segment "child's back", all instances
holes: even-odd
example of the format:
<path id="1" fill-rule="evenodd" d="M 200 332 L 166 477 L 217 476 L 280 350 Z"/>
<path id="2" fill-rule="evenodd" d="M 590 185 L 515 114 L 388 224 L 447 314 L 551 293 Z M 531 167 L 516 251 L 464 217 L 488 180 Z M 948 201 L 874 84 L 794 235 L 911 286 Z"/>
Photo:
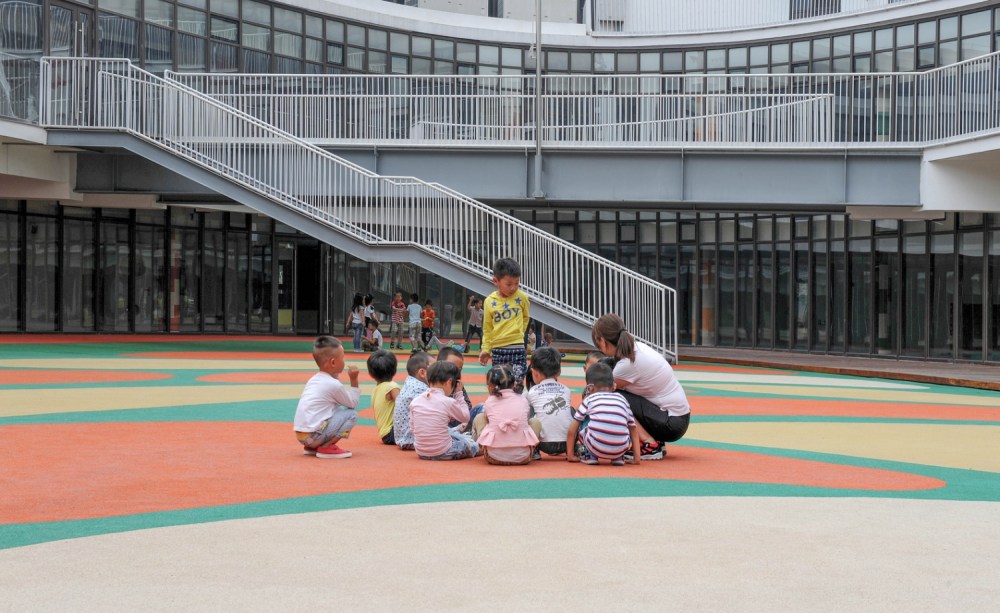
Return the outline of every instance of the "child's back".
<path id="1" fill-rule="evenodd" d="M 371 403 L 375 414 L 378 433 L 383 443 L 388 445 L 395 444 L 394 429 L 394 413 L 395 401 L 399 394 L 400 386 L 392 380 L 397 371 L 397 357 L 389 351 L 379 349 L 367 359 L 368 374 L 378 383 L 371 393 Z"/>
<path id="2" fill-rule="evenodd" d="M 525 393 L 525 397 L 531 408 L 531 416 L 539 420 L 541 427 L 539 450 L 552 455 L 565 453 L 567 432 L 573 417 L 573 410 L 571 402 L 571 392 L 568 387 L 554 378 L 548 378 L 536 384 Z"/>
<path id="3" fill-rule="evenodd" d="M 410 405 L 413 399 L 428 389 L 426 378 L 427 369 L 433 360 L 427 353 L 419 351 L 411 355 L 407 363 L 407 371 L 408 375 L 400 392 L 396 399 L 393 414 L 393 431 L 396 444 L 403 450 L 412 450 L 414 441 L 411 427 L 410 410 Z"/>

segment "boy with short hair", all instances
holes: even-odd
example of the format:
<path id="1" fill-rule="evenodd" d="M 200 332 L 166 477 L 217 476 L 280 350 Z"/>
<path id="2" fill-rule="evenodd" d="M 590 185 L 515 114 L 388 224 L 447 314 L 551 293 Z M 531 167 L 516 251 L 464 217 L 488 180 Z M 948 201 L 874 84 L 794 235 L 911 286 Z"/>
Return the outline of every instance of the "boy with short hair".
<path id="1" fill-rule="evenodd" d="M 550 347 L 542 347 L 534 352 L 530 366 L 530 375 L 535 384 L 524 394 L 531 408 L 530 417 L 538 419 L 541 424 L 540 442 L 537 447 L 538 451 L 544 452 L 549 455 L 557 455 L 566 453 L 567 449 L 566 445 L 567 433 L 573 418 L 573 410 L 571 404 L 571 393 L 568 387 L 557 380 L 561 372 L 561 359 L 558 351 Z"/>
<path id="2" fill-rule="evenodd" d="M 406 324 L 403 319 L 407 314 L 407 307 L 403 300 L 402 292 L 396 292 L 394 297 L 390 304 L 390 314 L 391 314 L 389 334 L 390 338 L 390 349 L 402 349 L 402 343 L 403 331 Z"/>
<path id="3" fill-rule="evenodd" d="M 377 383 L 371 394 L 371 404 L 374 410 L 379 437 L 385 445 L 395 445 L 393 427 L 395 402 L 400 392 L 400 386 L 392 380 L 397 372 L 397 358 L 393 353 L 381 349 L 374 352 L 367 360 L 368 373 Z"/>
<path id="4" fill-rule="evenodd" d="M 367 327 L 365 335 L 362 339 L 362 349 L 365 351 L 375 351 L 381 349 L 383 341 L 383 337 L 378 327 L 379 324 L 377 320 L 372 319 L 367 323 Z"/>
<path id="5" fill-rule="evenodd" d="M 415 293 L 410 294 L 410 303 L 407 307 L 409 331 L 409 339 L 411 343 L 411 349 L 416 351 L 424 347 L 420 341 L 421 309 L 419 302 L 419 296 Z"/>
<path id="6" fill-rule="evenodd" d="M 352 453 L 339 447 L 336 443 L 343 438 L 348 438 L 351 430 L 357 422 L 357 409 L 360 397 L 358 382 L 359 371 L 355 365 L 347 368 L 350 385 L 349 391 L 337 378 L 345 369 L 344 350 L 340 341 L 335 337 L 324 335 L 316 338 L 313 344 L 312 354 L 319 371 L 307 382 L 297 405 L 293 427 L 297 440 L 303 445 L 303 453 L 325 459 L 340 459 L 352 457 Z"/>
<path id="7" fill-rule="evenodd" d="M 517 382 L 514 388 L 519 394 L 522 389 L 527 367 L 527 353 L 525 345 L 525 333 L 529 320 L 529 300 L 527 295 L 519 289 L 521 270 L 519 264 L 511 258 L 502 258 L 495 263 L 493 271 L 493 282 L 497 289 L 484 300 L 483 337 L 480 353 L 480 364 L 485 365 L 492 360 L 494 365 L 511 364 Z"/>
<path id="8" fill-rule="evenodd" d="M 459 368 L 449 361 L 439 361 L 431 365 L 427 372 L 429 389 L 413 399 L 410 408 L 415 450 L 420 459 L 429 460 L 456 460 L 476 457 L 480 451 L 478 444 L 456 427 L 449 427 L 449 423 L 455 421 L 466 423 L 469 418 L 469 411 L 464 402 L 453 397 L 455 393 L 461 391 L 462 387 Z"/>
<path id="9" fill-rule="evenodd" d="M 429 347 L 431 340 L 434 336 L 434 326 L 436 315 L 432 300 L 427 300 L 421 314 L 421 320 L 422 330 L 421 339 L 425 348 Z"/>
<path id="10" fill-rule="evenodd" d="M 414 440 L 411 428 L 410 404 L 414 398 L 427 390 L 427 369 L 435 361 L 426 352 L 416 351 L 410 357 L 407 363 L 407 376 L 402 389 L 396 399 L 393 416 L 393 431 L 396 444 L 402 450 L 414 450 Z"/>
<path id="11" fill-rule="evenodd" d="M 636 429 L 636 422 L 627 401 L 621 394 L 614 393 L 615 382 L 612 370 L 605 364 L 595 363 L 586 371 L 586 378 L 588 394 L 574 414 L 566 436 L 567 460 L 571 462 L 579 461 L 586 464 L 598 464 L 601 458 L 610 460 L 612 465 L 624 465 L 626 452 L 631 448 L 633 456 L 632 464 L 640 464 L 641 442 Z"/>

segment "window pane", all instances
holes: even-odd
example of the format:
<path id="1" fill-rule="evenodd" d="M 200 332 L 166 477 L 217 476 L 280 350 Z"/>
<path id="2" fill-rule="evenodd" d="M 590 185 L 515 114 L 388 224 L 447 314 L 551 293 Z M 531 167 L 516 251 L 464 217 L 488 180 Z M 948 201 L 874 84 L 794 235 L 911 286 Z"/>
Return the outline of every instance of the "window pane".
<path id="1" fill-rule="evenodd" d="M 252 0 L 244 0 L 243 7 L 243 20 L 265 25 L 271 25 L 271 10 L 270 6 L 263 3 Z"/>
<path id="2" fill-rule="evenodd" d="M 297 33 L 302 33 L 303 26 L 302 23 L 302 14 L 298 12 L 278 7 L 274 8 L 274 27 Z"/>
<path id="3" fill-rule="evenodd" d="M 244 24 L 243 29 L 242 42 L 244 46 L 249 48 L 267 51 L 270 45 L 270 35 L 271 31 L 269 28 L 248 24 Z"/>
<path id="4" fill-rule="evenodd" d="M 98 4 L 99 8 L 123 14 L 135 18 L 139 18 L 139 4 L 138 0 L 99 0 Z"/>
<path id="5" fill-rule="evenodd" d="M 185 34 L 178 34 L 178 70 L 201 70 L 205 69 L 205 40 Z"/>
<path id="6" fill-rule="evenodd" d="M 178 17 L 177 26 L 178 30 L 203 36 L 206 35 L 206 16 L 204 12 L 182 7 L 178 7 L 177 12 Z"/>
<path id="7" fill-rule="evenodd" d="M 173 27 L 173 23 L 174 5 L 160 0 L 146 0 L 144 10 L 144 17 L 145 21 L 165 27 Z"/>

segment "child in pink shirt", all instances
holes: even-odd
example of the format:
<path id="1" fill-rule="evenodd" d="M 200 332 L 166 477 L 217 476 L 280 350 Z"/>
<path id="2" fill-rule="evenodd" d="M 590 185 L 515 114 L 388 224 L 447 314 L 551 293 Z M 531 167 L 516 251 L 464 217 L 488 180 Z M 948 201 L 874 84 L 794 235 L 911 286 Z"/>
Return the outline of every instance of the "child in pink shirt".
<path id="1" fill-rule="evenodd" d="M 426 372 L 429 389 L 413 399 L 409 406 L 410 414 L 410 424 L 414 441 L 414 448 L 419 458 L 427 460 L 447 460 L 471 458 L 480 454 L 479 445 L 471 438 L 463 434 L 458 427 L 449 428 L 449 422 L 456 421 L 465 424 L 470 418 L 468 408 L 464 400 L 454 398 L 453 394 L 462 389 L 459 369 L 454 363 L 446 361 L 432 363 Z"/>
<path id="2" fill-rule="evenodd" d="M 488 463 L 502 465 L 520 465 L 529 463 L 532 458 L 532 451 L 539 441 L 538 435 L 542 426 L 538 420 L 528 418 L 530 406 L 526 398 L 516 393 L 513 389 L 516 381 L 511 364 L 493 365 L 487 374 L 487 384 L 490 395 L 484 404 L 483 413 L 477 416 L 473 423 L 474 434 L 478 442 L 484 449 L 484 454 Z"/>

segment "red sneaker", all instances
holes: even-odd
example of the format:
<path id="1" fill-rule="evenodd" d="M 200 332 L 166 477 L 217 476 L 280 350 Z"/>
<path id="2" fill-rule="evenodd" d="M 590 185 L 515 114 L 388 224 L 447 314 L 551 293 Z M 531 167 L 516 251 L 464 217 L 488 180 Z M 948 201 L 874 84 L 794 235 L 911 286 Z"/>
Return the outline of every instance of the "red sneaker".
<path id="1" fill-rule="evenodd" d="M 335 444 L 330 444 L 316 449 L 316 457 L 326 459 L 343 459 L 352 457 L 352 452 L 344 450 Z"/>

